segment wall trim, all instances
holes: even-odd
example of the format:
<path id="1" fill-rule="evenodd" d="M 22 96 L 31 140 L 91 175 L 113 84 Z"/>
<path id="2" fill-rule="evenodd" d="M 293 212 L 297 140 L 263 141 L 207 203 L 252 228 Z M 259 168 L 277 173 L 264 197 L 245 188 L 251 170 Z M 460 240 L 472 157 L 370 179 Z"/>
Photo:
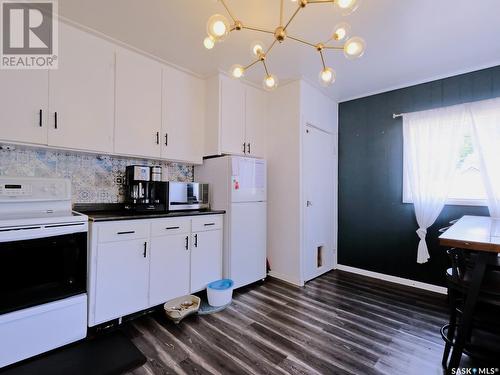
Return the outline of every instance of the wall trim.
<path id="1" fill-rule="evenodd" d="M 304 282 L 300 280 L 294 278 L 290 278 L 289 276 L 279 273 L 275 272 L 271 270 L 271 271 L 268 272 L 268 276 L 278 279 L 285 282 L 296 286 L 302 287 L 304 286 Z"/>
<path id="2" fill-rule="evenodd" d="M 429 291 L 441 294 L 447 294 L 447 288 L 438 286 L 409 279 L 402 278 L 385 274 L 375 272 L 349 266 L 338 264 L 336 269 L 343 271 L 357 274 L 374 278 L 398 284 L 412 287 Z"/>

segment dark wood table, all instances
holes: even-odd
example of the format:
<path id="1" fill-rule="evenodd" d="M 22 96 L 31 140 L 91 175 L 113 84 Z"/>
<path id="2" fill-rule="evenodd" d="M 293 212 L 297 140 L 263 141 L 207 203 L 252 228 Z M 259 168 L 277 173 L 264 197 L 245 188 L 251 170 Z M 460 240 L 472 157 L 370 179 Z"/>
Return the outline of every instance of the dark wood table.
<path id="1" fill-rule="evenodd" d="M 448 373 L 451 373 L 451 369 L 459 367 L 460 362 L 465 343 L 471 328 L 472 319 L 486 269 L 487 265 L 494 262 L 500 251 L 500 219 L 494 219 L 489 217 L 469 216 L 464 216 L 454 224 L 439 237 L 440 245 L 451 248 L 466 249 L 477 252 L 471 276 L 471 279 L 464 306 L 461 325 L 457 331 L 456 340 L 448 367 Z"/>

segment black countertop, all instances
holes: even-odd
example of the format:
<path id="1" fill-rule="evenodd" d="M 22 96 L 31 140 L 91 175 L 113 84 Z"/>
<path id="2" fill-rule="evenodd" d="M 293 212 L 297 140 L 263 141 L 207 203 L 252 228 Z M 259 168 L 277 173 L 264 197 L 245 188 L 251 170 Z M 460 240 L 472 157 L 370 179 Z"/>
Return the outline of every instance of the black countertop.
<path id="1" fill-rule="evenodd" d="M 189 216 L 212 215 L 225 214 L 225 211 L 221 210 L 199 210 L 187 211 L 165 212 L 142 212 L 130 211 L 123 208 L 123 205 L 117 204 L 94 204 L 90 205 L 75 205 L 73 209 L 78 212 L 87 215 L 90 221 L 97 222 L 107 221 L 128 220 L 161 218 L 182 217 Z"/>

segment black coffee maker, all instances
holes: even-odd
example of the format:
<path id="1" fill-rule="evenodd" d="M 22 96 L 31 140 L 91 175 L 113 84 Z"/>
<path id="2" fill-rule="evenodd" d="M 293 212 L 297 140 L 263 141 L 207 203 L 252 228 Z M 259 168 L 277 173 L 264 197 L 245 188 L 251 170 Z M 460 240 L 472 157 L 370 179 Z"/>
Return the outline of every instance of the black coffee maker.
<path id="1" fill-rule="evenodd" d="M 165 211 L 164 194 L 162 197 L 163 186 L 165 183 L 161 181 L 162 168 L 158 166 L 149 167 L 149 166 L 132 165 L 126 167 L 126 171 L 125 184 L 126 190 L 125 209 L 141 212 L 154 211 Z"/>

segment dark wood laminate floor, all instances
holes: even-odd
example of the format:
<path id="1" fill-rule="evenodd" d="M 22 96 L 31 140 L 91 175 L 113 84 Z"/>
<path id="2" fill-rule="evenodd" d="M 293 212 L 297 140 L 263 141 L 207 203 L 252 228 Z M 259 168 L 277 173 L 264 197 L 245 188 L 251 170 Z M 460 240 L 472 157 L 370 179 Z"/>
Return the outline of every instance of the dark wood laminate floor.
<path id="1" fill-rule="evenodd" d="M 443 343 L 439 335 L 439 329 L 447 319 L 446 301 L 443 296 L 339 271 L 333 271 L 306 284 L 304 288 L 295 287 L 274 279 L 236 291 L 232 305 L 224 311 L 213 315 L 189 317 L 179 325 L 172 324 L 159 313 L 143 317 L 128 324 L 125 329 L 139 349 L 147 356 L 148 362 L 132 374 L 292 374 L 442 374 L 440 365 Z"/>

